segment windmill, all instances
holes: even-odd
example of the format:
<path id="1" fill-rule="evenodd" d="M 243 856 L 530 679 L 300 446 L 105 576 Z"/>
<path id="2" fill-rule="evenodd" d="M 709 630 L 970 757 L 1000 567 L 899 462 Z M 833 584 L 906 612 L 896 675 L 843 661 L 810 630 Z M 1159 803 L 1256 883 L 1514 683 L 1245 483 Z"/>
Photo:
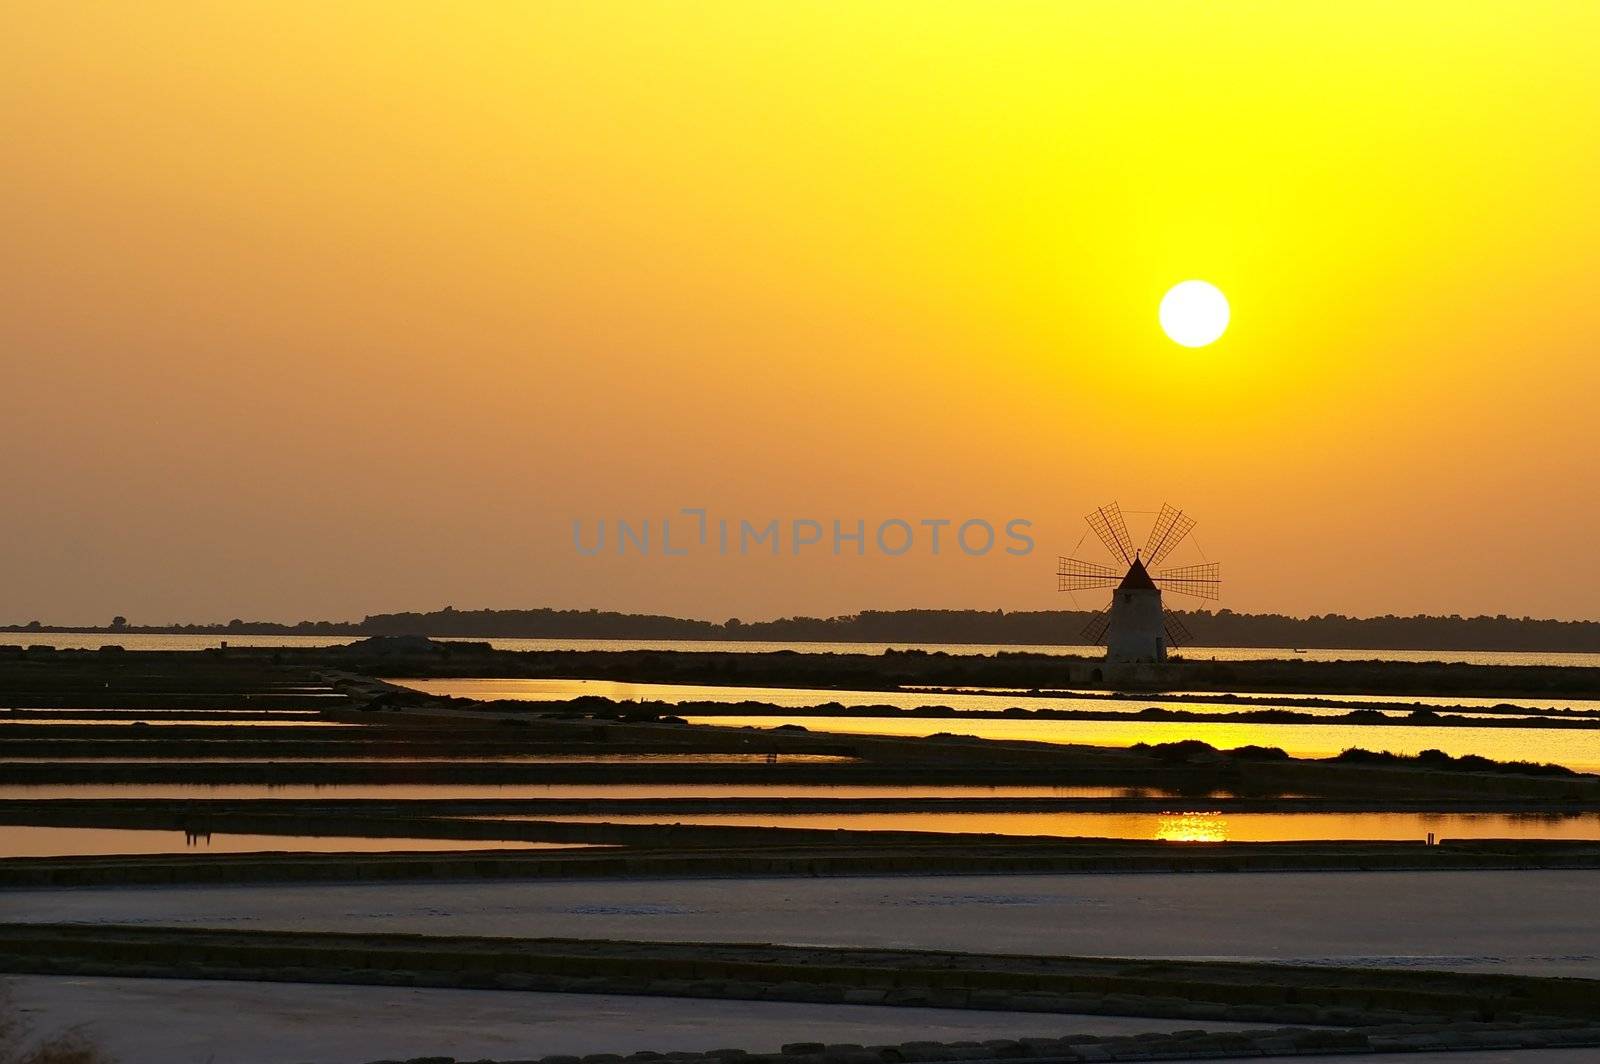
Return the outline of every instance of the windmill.
<path id="1" fill-rule="evenodd" d="M 1112 566 L 1070 557 L 1059 557 L 1058 591 L 1113 589 L 1109 607 L 1097 613 L 1082 632 L 1093 644 L 1106 644 L 1108 661 L 1164 661 L 1168 647 L 1187 644 L 1193 636 L 1177 618 L 1163 613 L 1161 597 L 1163 590 L 1212 601 L 1220 596 L 1219 564 L 1207 563 L 1168 568 L 1158 568 L 1188 536 L 1196 522 L 1178 509 L 1163 504 L 1143 548 L 1136 550 L 1119 506 L 1114 502 L 1085 515 L 1089 527 L 1120 566 Z"/>

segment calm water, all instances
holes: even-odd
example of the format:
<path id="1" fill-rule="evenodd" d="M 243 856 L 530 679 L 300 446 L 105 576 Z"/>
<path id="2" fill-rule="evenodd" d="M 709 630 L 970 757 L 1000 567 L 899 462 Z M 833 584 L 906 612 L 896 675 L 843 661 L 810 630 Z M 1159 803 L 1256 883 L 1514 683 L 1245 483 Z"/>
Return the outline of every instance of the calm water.
<path id="1" fill-rule="evenodd" d="M 0 784 L 0 800 L 76 799 L 146 799 L 157 800 L 218 799 L 423 800 L 482 799 L 497 800 L 551 798 L 600 799 L 609 798 L 774 797 L 947 797 L 951 798 L 1120 797 L 1135 793 L 1124 787 L 1016 786 L 956 786 L 757 784 L 509 784 L 300 784 L 278 785 L 254 784 Z"/>
<path id="2" fill-rule="evenodd" d="M 941 694 L 923 690 L 876 691 L 684 684 L 635 683 L 605 680 L 553 679 L 451 678 L 447 679 L 397 679 L 390 682 L 433 695 L 485 700 L 562 701 L 583 696 L 605 697 L 616 701 L 652 701 L 673 704 L 696 702 L 731 704 L 754 701 L 789 709 L 808 708 L 831 704 L 847 706 L 888 706 L 901 709 L 941 706 L 963 711 L 1002 711 L 1009 708 L 1044 709 L 1135 714 L 1152 707 L 1208 713 L 1246 712 L 1274 708 L 1263 704 L 1235 704 L 1175 699 L 1110 698 L 1085 694 L 1035 695 L 995 692 L 991 689 L 947 689 Z M 1306 715 L 1337 717 L 1350 712 L 1350 708 L 1297 705 L 1290 695 L 1281 706 Z M 1350 700 L 1366 702 L 1374 710 L 1402 720 L 1414 707 L 1360 696 Z M 1444 706 L 1458 704 L 1491 707 L 1505 701 L 1498 699 L 1407 699 L 1413 702 Z M 1575 700 L 1560 705 L 1600 711 L 1600 702 Z M 1501 719 L 1505 714 L 1484 714 Z"/>
<path id="3" fill-rule="evenodd" d="M 194 651 L 217 648 L 222 645 L 244 648 L 316 648 L 350 644 L 357 637 L 345 636 L 332 637 L 285 635 L 257 636 L 214 636 L 97 633 L 85 634 L 38 632 L 0 632 L 0 644 L 28 646 L 42 645 L 64 650 L 97 650 L 105 646 L 120 646 L 127 650 L 165 650 Z"/>
<path id="4" fill-rule="evenodd" d="M 910 649 L 965 655 L 1013 652 L 1092 657 L 1103 657 L 1104 647 L 995 644 L 951 644 L 888 642 L 766 642 L 697 640 L 485 639 L 464 640 L 486 642 L 501 650 L 654 650 L 662 651 L 763 652 L 789 650 L 810 653 L 871 654 Z M 1342 649 L 1296 651 L 1291 648 L 1194 647 L 1183 652 L 1184 659 L 1231 661 L 1298 658 L 1310 661 L 1373 660 L 1462 662 L 1470 663 L 1600 666 L 1600 653 L 1584 653 Z M 0 632 L 0 644 L 49 645 L 62 649 L 93 649 L 115 644 L 130 650 L 199 650 L 217 647 L 223 642 L 234 647 L 324 647 L 352 643 L 358 636 L 225 636 L 80 634 Z"/>
<path id="5" fill-rule="evenodd" d="M 248 722 L 255 719 L 315 721 L 324 710 L 318 709 L 249 709 L 197 708 L 190 706 L 149 706 L 134 710 L 118 707 L 97 706 L 66 709 L 56 708 L 0 708 L 0 720 L 47 720 L 74 717 L 92 718 L 96 723 L 115 723 L 125 720 L 141 719 L 145 714 L 180 715 L 200 719 L 216 718 L 224 723 Z M 333 705 L 330 709 L 337 710 L 339 706 Z"/>
<path id="6" fill-rule="evenodd" d="M 396 756 L 238 756 L 98 757 L 0 756 L 0 775 L 7 764 L 104 764 L 239 763 L 354 764 L 388 763 L 497 764 L 517 763 L 560 764 L 618 763 L 623 764 L 732 764 L 773 763 L 767 754 L 759 753 L 653 753 L 611 754 L 598 753 L 591 755 L 567 755 L 439 756 L 400 757 Z M 858 759 L 845 756 L 783 753 L 778 764 L 848 763 Z"/>
<path id="7" fill-rule="evenodd" d="M 1250 842 L 1334 840 L 1425 840 L 1430 832 L 1438 839 L 1521 839 L 1600 840 L 1600 814 L 1548 815 L 1370 813 L 1226 813 L 1214 810 L 1192 809 L 1155 813 L 844 813 L 765 815 L 712 814 L 553 816 L 538 819 L 586 822 L 785 827 L 823 829 L 913 831 L 1197 842 L 1245 841 Z M 532 819 L 505 817 L 481 819 Z"/>
<path id="8" fill-rule="evenodd" d="M 275 716 L 246 720 L 195 718 L 184 716 L 181 710 L 156 710 L 148 717 L 140 717 L 137 721 L 109 720 L 105 718 L 81 717 L 37 718 L 0 711 L 0 735 L 7 724 L 35 726 L 76 725 L 122 726 L 187 726 L 250 729 L 261 727 L 311 727 L 335 729 L 359 729 L 366 725 L 290 716 Z"/>
<path id="9" fill-rule="evenodd" d="M 198 853 L 459 851 L 493 849 L 554 849 L 585 848 L 589 845 L 522 841 L 231 834 L 189 835 L 184 831 L 0 825 L 0 858 Z"/>
<path id="10" fill-rule="evenodd" d="M 1455 695 L 1433 696 L 1410 694 L 1326 694 L 1235 691 L 1231 692 L 1165 690 L 1158 692 L 1162 699 L 1196 699 L 1211 707 L 1249 709 L 1254 703 L 1215 701 L 1224 694 L 1240 699 L 1250 699 L 1303 711 L 1312 709 L 1297 703 L 1316 700 L 1339 701 L 1338 713 L 1347 711 L 1346 703 L 1361 708 L 1410 710 L 1417 707 L 1483 709 L 1510 706 L 1532 710 L 1561 708 L 1600 713 L 1600 700 L 1566 698 L 1554 700 L 1547 696 L 1480 697 Z M 978 687 L 942 687 L 906 685 L 902 689 L 930 694 L 939 690 L 978 694 L 1026 695 L 1032 693 L 1057 697 L 1105 697 L 1106 693 L 1079 689 Z M 1140 708 L 1147 704 L 1170 704 L 1163 701 L 1151 701 L 1149 694 L 1121 692 L 1108 701 L 1136 702 Z"/>
<path id="11" fill-rule="evenodd" d="M 1472 754 L 1504 760 L 1559 764 L 1583 772 L 1600 772 L 1600 730 L 1451 727 L 1398 727 L 1328 724 L 1252 724 L 1228 722 L 1103 721 L 918 718 L 903 719 L 808 716 L 798 712 L 791 716 L 732 716 L 688 717 L 689 723 L 770 728 L 782 723 L 796 723 L 811 731 L 847 734 L 914 736 L 953 733 L 989 739 L 1120 747 L 1197 739 L 1223 750 L 1251 745 L 1280 747 L 1294 757 L 1323 759 L 1352 748 L 1412 755 L 1434 748 L 1454 756 Z"/>

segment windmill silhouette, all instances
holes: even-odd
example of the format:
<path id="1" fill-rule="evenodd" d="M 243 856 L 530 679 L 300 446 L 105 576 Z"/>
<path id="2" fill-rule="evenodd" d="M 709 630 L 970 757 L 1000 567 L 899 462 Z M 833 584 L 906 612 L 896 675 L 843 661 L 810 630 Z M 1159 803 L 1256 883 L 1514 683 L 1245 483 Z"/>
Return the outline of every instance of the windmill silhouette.
<path id="1" fill-rule="evenodd" d="M 1119 506 L 1113 502 L 1086 515 L 1086 522 L 1120 567 L 1065 556 L 1058 558 L 1058 592 L 1113 588 L 1109 606 L 1095 614 L 1082 633 L 1092 644 L 1106 644 L 1108 661 L 1162 661 L 1169 647 L 1186 645 L 1193 637 L 1180 620 L 1163 612 L 1161 597 L 1163 590 L 1211 601 L 1220 597 L 1220 566 L 1214 562 L 1170 568 L 1157 568 L 1188 536 L 1196 522 L 1178 509 L 1163 503 L 1143 548 L 1136 550 Z"/>

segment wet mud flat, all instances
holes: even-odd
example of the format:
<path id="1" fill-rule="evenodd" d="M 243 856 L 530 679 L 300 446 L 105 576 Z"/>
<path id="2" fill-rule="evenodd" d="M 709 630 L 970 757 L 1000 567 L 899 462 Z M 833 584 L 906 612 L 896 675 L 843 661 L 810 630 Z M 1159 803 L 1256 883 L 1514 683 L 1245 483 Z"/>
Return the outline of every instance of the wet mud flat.
<path id="1" fill-rule="evenodd" d="M 225 1060 L 230 1064 L 285 1064 L 292 1061 L 343 1064 L 374 1061 L 522 1059 L 531 1053 L 572 1058 L 591 1054 L 674 1053 L 697 1056 L 711 1048 L 739 1045 L 754 1053 L 775 1053 L 803 1038 L 815 1045 L 869 1045 L 990 1039 L 1000 1029 L 1014 1039 L 1056 1040 L 1070 1035 L 1131 1036 L 1194 1027 L 1183 1020 L 791 1002 L 362 985 L 195 979 L 0 975 L 0 986 L 45 1029 L 65 1028 L 93 1016 L 85 1031 L 123 1064 L 167 1064 Z M 1247 1025 L 1209 1023 L 1216 1030 L 1242 1029 Z M 150 1014 L 164 1017 L 159 1027 L 148 1024 Z"/>
<path id="2" fill-rule="evenodd" d="M 918 1007 L 957 1011 L 1180 1019 L 1195 1026 L 1131 1038 L 1087 1034 L 1057 1038 L 1002 1038 L 944 1046 L 926 1041 L 872 1047 L 791 1042 L 759 1059 L 772 1064 L 973 1060 L 1191 1059 L 1288 1053 L 1355 1053 L 1439 1048 L 1585 1046 L 1600 1045 L 1600 984 L 1584 979 L 1207 962 L 827 947 L 568 939 L 541 939 L 30 924 L 0 925 L 0 970 L 28 974 L 296 982 L 775 1002 L 882 1008 Z M 702 1059 L 725 1061 L 726 1050 Z"/>

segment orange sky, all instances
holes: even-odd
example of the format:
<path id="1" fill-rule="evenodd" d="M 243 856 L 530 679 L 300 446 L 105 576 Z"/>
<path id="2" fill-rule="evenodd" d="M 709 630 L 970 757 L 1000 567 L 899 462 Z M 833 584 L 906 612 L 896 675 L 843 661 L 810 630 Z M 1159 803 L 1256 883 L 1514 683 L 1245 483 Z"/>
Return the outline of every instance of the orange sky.
<path id="1" fill-rule="evenodd" d="M 1227 607 L 1305 613 L 1459 612 L 1596 617 L 1594 429 L 1600 343 L 1600 6 L 1571 3 L 752 4 L 740 3 L 274 3 L 18 3 L 0 15 L 0 141 L 7 146 L 0 263 L 0 488 L 8 501 L 0 621 L 291 619 L 442 606 L 591 606 L 725 618 L 912 606 L 1038 609 L 1072 604 L 1054 591 L 1054 555 L 1077 544 L 1085 511 L 1112 498 L 1137 511 L 1171 501 L 1195 513 L 1204 556 L 1225 564 Z M 659 519 L 694 505 L 736 520 L 1031 519 L 1036 548 L 1028 557 L 812 552 L 758 557 L 579 557 L 570 540 L 573 520 Z M 1178 348 L 1156 326 L 1161 293 L 1189 276 L 1219 284 L 1234 308 L 1231 330 L 1213 347 Z"/>

